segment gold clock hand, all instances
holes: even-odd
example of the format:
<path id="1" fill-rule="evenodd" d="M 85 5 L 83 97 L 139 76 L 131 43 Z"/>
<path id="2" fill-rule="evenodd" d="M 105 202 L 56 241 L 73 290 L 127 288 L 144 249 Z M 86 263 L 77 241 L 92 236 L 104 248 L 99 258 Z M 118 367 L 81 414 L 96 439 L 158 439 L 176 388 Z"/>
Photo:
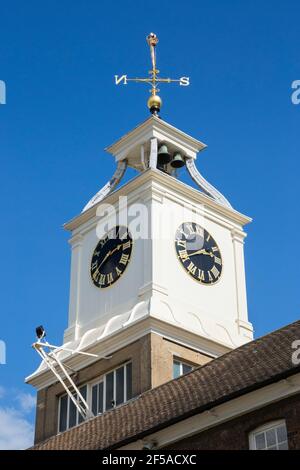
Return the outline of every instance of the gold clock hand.
<path id="1" fill-rule="evenodd" d="M 119 250 L 120 250 L 120 249 L 122 246 L 122 244 L 119 244 L 116 248 L 111 251 L 111 255 L 115 252 Z"/>
<path id="2" fill-rule="evenodd" d="M 105 256 L 102 261 L 98 268 L 99 269 L 108 258 L 111 254 L 111 251 L 109 251 Z"/>
<path id="3" fill-rule="evenodd" d="M 205 255 L 209 255 L 210 257 L 214 257 L 214 254 L 205 250 L 204 253 Z"/>
<path id="4" fill-rule="evenodd" d="M 215 256 L 212 253 L 208 252 L 204 249 L 201 249 L 189 254 L 189 257 L 200 254 L 209 255 L 211 257 Z"/>
<path id="5" fill-rule="evenodd" d="M 198 250 L 192 253 L 189 253 L 189 257 L 192 256 L 200 254 L 204 254 L 205 250 L 203 249 L 199 250 Z"/>
<path id="6" fill-rule="evenodd" d="M 106 260 L 114 253 L 119 250 L 122 246 L 122 244 L 119 244 L 117 247 L 112 250 L 111 250 L 107 253 L 99 266 L 99 268 L 103 265 Z"/>

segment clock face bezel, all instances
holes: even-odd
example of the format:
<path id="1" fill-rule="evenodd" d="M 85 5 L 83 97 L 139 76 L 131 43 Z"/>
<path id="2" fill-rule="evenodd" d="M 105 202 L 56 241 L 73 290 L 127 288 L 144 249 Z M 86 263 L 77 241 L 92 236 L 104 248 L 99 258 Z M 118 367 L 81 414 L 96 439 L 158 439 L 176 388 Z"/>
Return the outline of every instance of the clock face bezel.
<path id="1" fill-rule="evenodd" d="M 215 239 L 204 227 L 199 224 L 195 222 L 187 221 L 189 222 L 183 222 L 176 228 L 174 246 L 176 257 L 180 265 L 183 269 L 185 273 L 197 283 L 206 286 L 214 286 L 219 283 L 221 279 L 223 274 L 224 268 L 223 258 L 218 244 Z M 208 238 L 213 241 L 213 245 L 218 249 L 214 251 L 216 253 L 218 258 L 221 260 L 221 264 L 217 264 L 217 268 L 220 272 L 217 278 L 212 279 L 212 281 L 206 281 L 199 278 L 199 276 L 194 276 L 188 269 L 188 264 L 186 261 L 193 261 L 188 257 L 184 262 L 178 253 L 178 243 L 177 233 L 187 225 L 196 226 L 201 230 L 203 230 L 204 238 Z M 201 269 L 196 264 L 197 270 Z M 211 269 L 216 265 L 215 261 Z"/>
<path id="2" fill-rule="evenodd" d="M 118 280 L 122 278 L 125 273 L 132 258 L 134 242 L 128 227 L 123 225 L 117 225 L 111 229 L 99 240 L 92 253 L 90 261 L 89 268 L 90 280 L 93 286 L 97 289 L 107 289 L 114 286 Z M 101 284 L 95 281 L 93 277 L 93 273 L 95 270 L 92 271 L 92 266 L 94 257 L 96 252 L 100 250 L 100 253 L 104 245 L 101 248 L 101 243 L 107 238 L 112 231 L 116 231 L 116 233 L 120 232 L 120 229 L 124 231 L 127 235 L 125 244 L 130 240 L 130 247 L 125 250 L 120 250 L 120 254 L 125 254 L 129 256 L 128 260 L 126 264 L 119 275 L 115 277 L 111 283 Z M 118 261 L 114 267 L 114 270 L 117 266 L 120 270 L 120 261 Z M 112 239 L 117 240 L 113 236 Z M 106 277 L 109 273 L 105 273 Z M 99 272 L 103 275 L 104 273 Z"/>

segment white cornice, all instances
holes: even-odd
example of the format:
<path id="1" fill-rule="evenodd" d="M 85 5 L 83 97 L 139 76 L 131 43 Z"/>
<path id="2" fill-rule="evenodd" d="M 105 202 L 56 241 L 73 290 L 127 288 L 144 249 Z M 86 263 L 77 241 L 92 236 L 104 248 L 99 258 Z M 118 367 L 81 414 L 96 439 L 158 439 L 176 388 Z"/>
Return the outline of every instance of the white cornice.
<path id="1" fill-rule="evenodd" d="M 159 118 L 152 116 L 146 120 L 113 144 L 105 149 L 106 151 L 115 156 L 116 160 L 124 160 L 133 147 L 146 142 L 152 138 L 156 138 L 160 141 L 166 141 L 171 142 L 178 147 L 185 151 L 186 155 L 192 158 L 196 158 L 197 153 L 205 148 L 205 144 L 183 132 Z"/>
<path id="2" fill-rule="evenodd" d="M 150 333 L 155 333 L 177 343 L 214 358 L 219 356 L 227 352 L 232 349 L 229 345 L 211 340 L 179 327 L 164 322 L 157 318 L 151 317 L 146 318 L 135 322 L 129 326 L 100 340 L 99 340 L 80 351 L 96 354 L 100 357 L 96 359 L 74 353 L 69 356 L 63 361 L 65 365 L 76 371 L 80 370 L 100 360 L 101 357 L 113 355 L 113 353 L 125 347 L 144 336 Z M 30 384 L 38 390 L 42 389 L 58 381 L 48 369 L 42 369 L 36 371 L 25 379 L 25 382 Z"/>
<path id="3" fill-rule="evenodd" d="M 143 185 L 149 182 L 156 182 L 163 186 L 166 191 L 171 190 L 178 193 L 178 197 L 185 198 L 195 204 L 201 204 L 212 209 L 218 214 L 225 217 L 235 223 L 242 226 L 249 223 L 252 219 L 233 209 L 223 206 L 206 195 L 186 184 L 156 169 L 148 169 L 108 196 L 102 201 L 65 224 L 64 227 L 66 230 L 73 231 L 96 216 L 97 209 L 99 205 L 104 203 L 113 205 L 118 202 L 119 197 L 128 195 L 134 191 L 143 189 Z"/>

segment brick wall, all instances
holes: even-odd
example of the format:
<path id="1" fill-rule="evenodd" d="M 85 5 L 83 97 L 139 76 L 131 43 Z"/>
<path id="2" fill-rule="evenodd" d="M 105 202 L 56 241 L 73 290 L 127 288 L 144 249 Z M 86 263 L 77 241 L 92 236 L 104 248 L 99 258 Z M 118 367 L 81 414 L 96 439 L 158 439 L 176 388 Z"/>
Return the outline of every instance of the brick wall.
<path id="1" fill-rule="evenodd" d="M 202 432 L 191 437 L 184 439 L 166 447 L 166 449 L 187 450 L 245 450 L 249 449 L 249 441 L 248 436 L 251 431 L 260 426 L 265 424 L 270 421 L 281 419 L 285 419 L 287 428 L 289 449 L 300 449 L 300 394 L 294 396 L 280 401 L 249 413 L 218 426 Z"/>
<path id="2" fill-rule="evenodd" d="M 193 364 L 201 365 L 212 359 L 210 357 L 183 346 L 179 345 L 167 340 L 156 334 L 148 334 L 137 341 L 113 353 L 111 359 L 98 361 L 89 366 L 82 369 L 72 377 L 78 387 L 93 380 L 108 372 L 126 361 L 131 360 L 132 364 L 133 378 L 133 395 L 136 396 L 173 378 L 173 356 L 178 357 Z M 65 393 L 60 383 L 56 383 L 38 392 L 35 433 L 35 443 L 40 442 L 58 433 L 58 409 L 59 397 Z"/>

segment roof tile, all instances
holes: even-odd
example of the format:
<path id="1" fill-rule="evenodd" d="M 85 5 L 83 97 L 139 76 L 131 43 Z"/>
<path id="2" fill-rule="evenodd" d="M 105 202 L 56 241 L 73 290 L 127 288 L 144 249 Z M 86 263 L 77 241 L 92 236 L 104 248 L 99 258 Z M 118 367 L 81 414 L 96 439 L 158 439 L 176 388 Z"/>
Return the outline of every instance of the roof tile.
<path id="1" fill-rule="evenodd" d="M 298 372 L 300 368 L 292 363 L 292 342 L 300 337 L 300 320 L 265 336 L 242 346 L 204 365 L 185 375 L 146 392 L 127 403 L 117 408 L 85 422 L 78 426 L 36 445 L 32 449 L 36 450 L 108 449 L 122 445 L 180 420 L 238 396 Z"/>

